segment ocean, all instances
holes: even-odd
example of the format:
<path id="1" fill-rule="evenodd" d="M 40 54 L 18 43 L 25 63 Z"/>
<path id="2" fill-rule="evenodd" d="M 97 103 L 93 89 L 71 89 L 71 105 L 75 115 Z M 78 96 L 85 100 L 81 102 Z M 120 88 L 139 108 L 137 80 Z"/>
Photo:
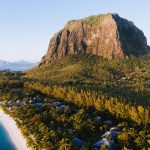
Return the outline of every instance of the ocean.
<path id="1" fill-rule="evenodd" d="M 9 137 L 8 133 L 7 132 L 1 123 L 0 124 L 0 150 L 16 150 L 16 149 L 11 140 Z"/>

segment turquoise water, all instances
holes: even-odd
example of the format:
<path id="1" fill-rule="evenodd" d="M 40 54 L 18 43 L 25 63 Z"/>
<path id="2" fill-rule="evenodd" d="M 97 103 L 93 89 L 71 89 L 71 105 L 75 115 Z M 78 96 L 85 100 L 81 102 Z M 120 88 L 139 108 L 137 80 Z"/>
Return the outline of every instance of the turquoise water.
<path id="1" fill-rule="evenodd" d="M 3 127 L 1 123 L 0 124 L 0 150 L 16 150 L 16 149 L 9 137 L 7 132 L 4 127 Z"/>

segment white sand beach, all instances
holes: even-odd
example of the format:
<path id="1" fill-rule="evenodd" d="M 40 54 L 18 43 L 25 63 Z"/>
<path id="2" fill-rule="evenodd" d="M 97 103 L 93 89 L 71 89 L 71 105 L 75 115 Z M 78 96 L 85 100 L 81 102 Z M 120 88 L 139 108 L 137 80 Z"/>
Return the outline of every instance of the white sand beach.
<path id="1" fill-rule="evenodd" d="M 0 122 L 4 127 L 8 133 L 8 134 L 10 137 L 10 138 L 17 149 L 18 150 L 29 150 L 31 149 L 27 148 L 26 141 L 22 134 L 21 133 L 21 132 L 18 128 L 15 121 L 8 115 L 4 113 L 4 112 L 0 107 Z"/>

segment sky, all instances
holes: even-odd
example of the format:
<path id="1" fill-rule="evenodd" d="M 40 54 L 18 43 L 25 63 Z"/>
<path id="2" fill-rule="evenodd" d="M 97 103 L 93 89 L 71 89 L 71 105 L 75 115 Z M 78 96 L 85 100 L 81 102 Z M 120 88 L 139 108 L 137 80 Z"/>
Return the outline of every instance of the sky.
<path id="1" fill-rule="evenodd" d="M 149 45 L 150 43 L 150 0 L 88 0 L 0 0 L 0 59 L 10 61 L 17 61 L 24 60 L 34 62 L 40 61 L 41 57 L 45 54 L 48 48 L 49 42 L 54 33 L 58 32 L 59 30 L 63 28 L 67 21 L 75 19 L 83 18 L 88 16 L 107 13 L 118 13 L 121 17 L 125 18 L 134 22 L 136 26 L 143 30 L 144 33 L 147 38 Z"/>

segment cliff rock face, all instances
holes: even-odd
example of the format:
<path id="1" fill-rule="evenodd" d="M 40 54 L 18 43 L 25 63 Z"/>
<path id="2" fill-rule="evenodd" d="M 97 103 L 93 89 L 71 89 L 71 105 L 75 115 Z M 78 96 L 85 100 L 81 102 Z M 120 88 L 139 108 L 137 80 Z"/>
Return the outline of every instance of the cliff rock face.
<path id="1" fill-rule="evenodd" d="M 61 58 L 69 54 L 75 54 L 79 52 L 83 52 L 88 53 L 95 54 L 109 59 L 118 58 L 120 59 L 125 57 L 126 56 L 134 55 L 136 56 L 141 55 L 147 52 L 149 48 L 147 44 L 147 42 L 146 38 L 141 30 L 140 30 L 131 22 L 118 16 L 117 14 L 105 14 L 103 15 L 93 16 L 78 20 L 73 20 L 68 22 L 63 29 L 54 35 L 51 40 L 49 46 L 47 53 L 42 59 L 41 64 L 47 64 L 53 60 L 59 58 Z"/>

